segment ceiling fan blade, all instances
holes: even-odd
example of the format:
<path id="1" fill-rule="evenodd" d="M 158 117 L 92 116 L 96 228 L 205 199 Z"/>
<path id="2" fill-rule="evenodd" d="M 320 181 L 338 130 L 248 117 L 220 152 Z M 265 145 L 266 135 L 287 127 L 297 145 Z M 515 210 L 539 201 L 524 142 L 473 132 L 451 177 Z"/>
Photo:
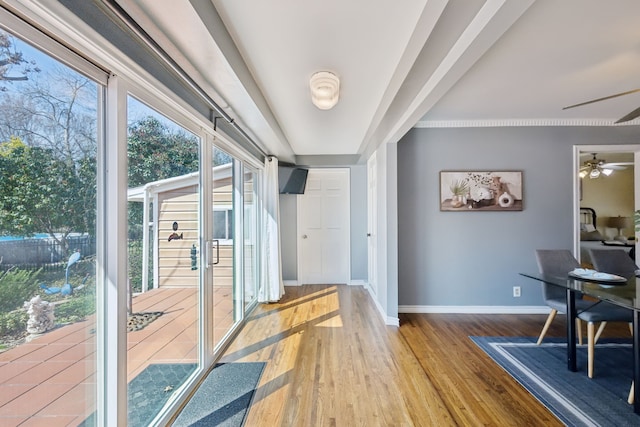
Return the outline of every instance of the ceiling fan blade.
<path id="1" fill-rule="evenodd" d="M 636 89 L 612 95 L 596 99 L 580 103 L 572 105 L 562 108 L 564 110 L 585 105 L 602 101 L 626 95 L 631 94 L 638 92 L 640 92 L 640 88 Z M 628 119 L 624 121 L 631 120 L 632 119 Z M 637 114 L 640 115 L 640 112 Z M 633 117 L 637 117 L 637 115 Z"/>
<path id="2" fill-rule="evenodd" d="M 640 116 L 640 107 L 639 107 L 623 117 L 616 121 L 615 124 L 621 123 L 625 122 L 630 121 Z"/>
<path id="3" fill-rule="evenodd" d="M 623 166 L 634 165 L 634 162 L 608 162 L 610 163 L 605 163 L 601 165 L 602 167 L 617 166 Z"/>

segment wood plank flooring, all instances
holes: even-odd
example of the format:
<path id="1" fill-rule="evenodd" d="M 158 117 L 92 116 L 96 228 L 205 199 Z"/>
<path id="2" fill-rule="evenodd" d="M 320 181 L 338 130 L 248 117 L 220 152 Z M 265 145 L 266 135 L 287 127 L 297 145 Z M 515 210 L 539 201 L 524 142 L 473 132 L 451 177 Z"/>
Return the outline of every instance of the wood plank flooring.
<path id="1" fill-rule="evenodd" d="M 560 422 L 532 396 L 479 349 L 468 337 L 472 335 L 497 336 L 537 336 L 546 318 L 542 315 L 485 315 L 401 314 L 399 328 L 384 325 L 367 291 L 358 286 L 332 285 L 307 285 L 289 288 L 280 303 L 261 305 L 249 316 L 247 323 L 222 357 L 221 362 L 263 361 L 267 363 L 246 422 L 246 426 L 513 426 L 531 425 L 562 426 Z M 564 316 L 558 316 L 549 332 L 548 336 L 565 336 Z M 608 336 L 629 336 L 626 326 L 609 325 L 604 333 Z"/>

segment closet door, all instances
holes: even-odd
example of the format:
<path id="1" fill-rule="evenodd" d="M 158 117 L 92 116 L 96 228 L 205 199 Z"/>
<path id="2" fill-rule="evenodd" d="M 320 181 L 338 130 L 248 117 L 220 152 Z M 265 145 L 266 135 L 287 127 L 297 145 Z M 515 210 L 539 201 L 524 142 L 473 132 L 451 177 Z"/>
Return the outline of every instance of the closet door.
<path id="1" fill-rule="evenodd" d="M 309 169 L 304 195 L 298 195 L 298 284 L 348 284 L 350 280 L 350 222 L 349 169 Z"/>

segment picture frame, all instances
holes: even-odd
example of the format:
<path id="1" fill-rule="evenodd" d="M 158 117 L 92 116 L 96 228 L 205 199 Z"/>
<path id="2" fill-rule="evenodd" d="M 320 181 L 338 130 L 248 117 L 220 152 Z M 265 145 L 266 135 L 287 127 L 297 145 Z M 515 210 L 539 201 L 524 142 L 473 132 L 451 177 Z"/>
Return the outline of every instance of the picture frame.
<path id="1" fill-rule="evenodd" d="M 452 170 L 450 171 L 440 171 L 440 177 L 439 181 L 440 211 L 476 212 L 481 211 L 523 211 L 523 172 L 516 170 L 495 171 L 481 170 Z"/>

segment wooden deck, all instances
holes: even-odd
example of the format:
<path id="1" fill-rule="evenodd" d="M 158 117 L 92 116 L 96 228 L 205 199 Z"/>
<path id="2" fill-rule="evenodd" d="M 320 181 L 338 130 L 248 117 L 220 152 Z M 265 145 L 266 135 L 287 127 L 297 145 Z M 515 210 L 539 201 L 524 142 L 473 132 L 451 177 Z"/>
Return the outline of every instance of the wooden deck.
<path id="1" fill-rule="evenodd" d="M 94 411 L 96 384 L 95 323 L 93 319 L 56 328 L 30 341 L 0 354 L 0 426 L 76 426 Z M 127 334 L 128 362 L 128 382 L 151 363 L 197 363 L 198 347 L 198 294 L 195 288 L 177 289 L 155 289 L 135 297 L 133 301 L 133 313 L 159 311 L 165 313 L 141 330 Z M 230 327 L 233 320 L 230 287 L 216 287 L 214 314 L 216 321 L 215 336 L 219 340 Z"/>

